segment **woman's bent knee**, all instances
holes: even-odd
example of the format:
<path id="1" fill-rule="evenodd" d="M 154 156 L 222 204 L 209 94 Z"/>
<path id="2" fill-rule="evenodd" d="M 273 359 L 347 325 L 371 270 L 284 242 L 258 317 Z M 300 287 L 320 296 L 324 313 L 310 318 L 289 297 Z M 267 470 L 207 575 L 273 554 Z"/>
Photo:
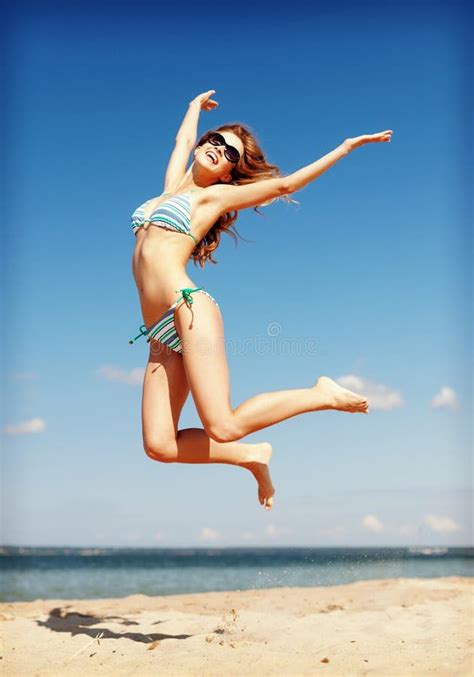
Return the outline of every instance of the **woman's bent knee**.
<path id="1" fill-rule="evenodd" d="M 153 460 L 164 463 L 170 463 L 176 460 L 176 442 L 165 443 L 160 441 L 147 441 L 144 442 L 144 449 L 147 456 Z"/>
<path id="2" fill-rule="evenodd" d="M 225 442 L 230 442 L 238 440 L 244 437 L 244 433 L 240 429 L 234 421 L 220 421 L 218 422 L 214 422 L 206 426 L 205 427 L 206 434 L 212 439 L 218 442 L 224 443 Z"/>

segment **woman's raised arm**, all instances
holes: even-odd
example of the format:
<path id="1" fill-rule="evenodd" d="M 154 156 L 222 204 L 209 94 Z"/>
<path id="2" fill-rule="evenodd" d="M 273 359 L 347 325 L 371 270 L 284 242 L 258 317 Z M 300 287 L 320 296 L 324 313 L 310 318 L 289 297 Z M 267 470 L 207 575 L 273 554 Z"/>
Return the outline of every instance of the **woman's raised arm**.
<path id="1" fill-rule="evenodd" d="M 219 105 L 218 103 L 210 98 L 215 92 L 215 90 L 210 90 L 197 96 L 190 102 L 185 116 L 176 136 L 176 142 L 181 141 L 185 141 L 192 146 L 196 143 L 199 115 L 201 110 L 211 110 Z"/>
<path id="2" fill-rule="evenodd" d="M 212 110 L 218 103 L 209 98 L 216 90 L 209 90 L 209 91 L 199 95 L 192 100 L 189 104 L 188 109 L 176 136 L 176 143 L 169 160 L 165 176 L 164 187 L 164 191 L 173 191 L 175 184 L 179 183 L 183 178 L 185 174 L 190 154 L 197 140 L 197 132 L 200 110 Z"/>
<path id="3" fill-rule="evenodd" d="M 264 180 L 242 185 L 216 184 L 207 189 L 206 193 L 209 201 L 213 201 L 220 213 L 252 207 L 259 206 L 282 195 L 293 193 L 316 179 L 340 159 L 356 148 L 367 143 L 382 141 L 390 141 L 392 130 L 387 130 L 379 133 L 347 139 L 335 149 L 313 163 L 302 168 L 287 176 Z"/>
<path id="4" fill-rule="evenodd" d="M 392 130 L 386 130 L 382 132 L 347 139 L 341 144 L 333 150 L 311 164 L 300 169 L 286 177 L 287 188 L 289 193 L 299 190 L 309 183 L 313 181 L 326 171 L 340 159 L 356 148 L 371 142 L 389 142 L 392 134 Z"/>

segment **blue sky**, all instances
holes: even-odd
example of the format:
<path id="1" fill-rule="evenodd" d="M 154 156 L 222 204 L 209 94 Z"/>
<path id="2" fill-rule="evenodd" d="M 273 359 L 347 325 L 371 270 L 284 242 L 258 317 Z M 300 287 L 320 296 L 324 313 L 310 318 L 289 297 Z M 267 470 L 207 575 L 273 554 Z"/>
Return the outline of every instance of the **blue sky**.
<path id="1" fill-rule="evenodd" d="M 6 121 L 4 252 L 3 544 L 18 545 L 336 545 L 469 544 L 472 540 L 470 505 L 470 334 L 469 129 L 467 6 L 459 3 L 417 2 L 392 4 L 292 3 L 291 11 L 264 2 L 253 6 L 129 4 L 72 7 L 18 3 L 7 14 Z M 236 228 L 250 243 L 223 237 L 215 266 L 187 268 L 196 286 L 205 286 L 220 304 L 228 344 L 233 406 L 260 392 L 308 386 L 324 373 L 367 394 L 372 404 L 369 417 L 327 411 L 300 416 L 249 436 L 246 440 L 272 442 L 275 509 L 267 513 L 258 505 L 254 480 L 246 471 L 224 465 L 158 465 L 145 456 L 141 442 L 141 374 L 148 358 L 145 343 L 127 344 L 142 321 L 131 269 L 133 244 L 129 215 L 144 200 L 160 194 L 172 143 L 189 101 L 207 89 L 216 89 L 217 110 L 201 113 L 199 133 L 229 121 L 251 125 L 270 160 L 286 175 L 316 160 L 350 136 L 394 129 L 391 144 L 368 144 L 340 161 L 319 179 L 293 195 L 299 206 L 276 203 L 262 209 L 263 217 L 248 209 L 240 213 Z M 183 411 L 180 428 L 202 427 L 190 397 Z M 294 342 L 289 354 L 282 349 L 284 339 Z"/>

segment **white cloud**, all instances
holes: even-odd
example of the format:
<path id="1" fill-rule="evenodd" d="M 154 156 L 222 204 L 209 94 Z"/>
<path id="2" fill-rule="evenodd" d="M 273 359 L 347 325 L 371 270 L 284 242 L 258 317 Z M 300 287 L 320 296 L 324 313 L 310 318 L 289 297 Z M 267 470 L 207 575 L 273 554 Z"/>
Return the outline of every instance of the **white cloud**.
<path id="1" fill-rule="evenodd" d="M 278 527 L 271 523 L 266 526 L 265 532 L 266 536 L 270 538 L 277 538 L 286 535 L 290 533 L 289 529 L 285 527 Z"/>
<path id="2" fill-rule="evenodd" d="M 214 541 L 218 540 L 221 536 L 221 535 L 217 530 L 207 527 L 203 527 L 205 528 L 202 528 L 199 536 L 200 540 L 210 541 Z"/>
<path id="3" fill-rule="evenodd" d="M 433 531 L 443 533 L 457 531 L 461 531 L 462 529 L 460 525 L 450 518 L 446 516 L 439 516 L 431 514 L 427 514 L 424 519 L 425 522 Z"/>
<path id="4" fill-rule="evenodd" d="M 21 422 L 15 425 L 10 424 L 4 425 L 4 433 L 8 435 L 15 435 L 28 434 L 41 432 L 46 429 L 46 424 L 44 420 L 40 418 L 34 418 L 29 420 Z"/>
<path id="5" fill-rule="evenodd" d="M 445 385 L 433 398 L 431 401 L 431 407 L 436 409 L 437 408 L 441 408 L 454 410 L 457 409 L 458 405 L 457 395 L 453 389 Z"/>
<path id="6" fill-rule="evenodd" d="M 380 532 L 384 530 L 384 526 L 382 522 L 375 516 L 371 514 L 368 514 L 362 519 L 361 524 L 365 527 L 370 531 L 376 532 L 376 533 Z"/>
<path id="7" fill-rule="evenodd" d="M 400 392 L 394 390 L 385 385 L 374 382 L 352 374 L 348 374 L 335 379 L 337 383 L 343 387 L 360 394 L 366 397 L 369 403 L 369 409 L 374 409 L 389 410 L 403 406 L 405 403 Z"/>
<path id="8" fill-rule="evenodd" d="M 100 367 L 97 371 L 97 373 L 107 380 L 133 385 L 141 385 L 144 377 L 144 368 L 137 368 L 127 371 L 120 368 L 108 365 Z"/>
<path id="9" fill-rule="evenodd" d="M 256 536 L 254 532 L 250 531 L 244 531 L 241 535 L 242 540 L 247 541 L 254 541 L 256 540 Z"/>

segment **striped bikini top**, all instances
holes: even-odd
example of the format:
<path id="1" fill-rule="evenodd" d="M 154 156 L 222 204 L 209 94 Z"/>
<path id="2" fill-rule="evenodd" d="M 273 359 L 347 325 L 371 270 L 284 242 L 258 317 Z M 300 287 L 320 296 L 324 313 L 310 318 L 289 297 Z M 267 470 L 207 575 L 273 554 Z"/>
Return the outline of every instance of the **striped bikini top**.
<path id="1" fill-rule="evenodd" d="M 149 199 L 135 210 L 131 218 L 131 226 L 134 235 L 142 225 L 146 222 L 150 222 L 160 227 L 176 231 L 191 236 L 197 245 L 198 241 L 190 231 L 190 199 L 189 194 L 195 191 L 192 189 L 184 193 L 174 195 L 158 206 L 145 222 L 145 206 L 151 201 Z M 171 193 L 163 193 L 163 195 L 171 195 Z"/>

